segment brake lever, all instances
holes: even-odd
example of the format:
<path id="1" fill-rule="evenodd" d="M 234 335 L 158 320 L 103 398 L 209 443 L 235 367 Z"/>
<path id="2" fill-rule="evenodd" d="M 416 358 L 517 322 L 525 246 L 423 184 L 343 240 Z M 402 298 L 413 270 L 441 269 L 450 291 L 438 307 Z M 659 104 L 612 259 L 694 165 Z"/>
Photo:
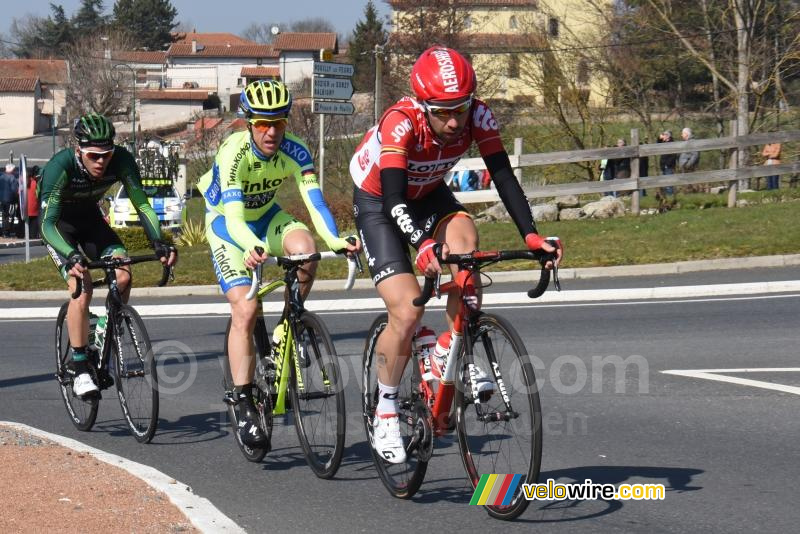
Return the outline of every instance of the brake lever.
<path id="1" fill-rule="evenodd" d="M 434 289 L 434 294 L 437 299 L 441 298 L 440 285 L 441 277 L 441 273 L 437 273 L 435 278 Z"/>
<path id="2" fill-rule="evenodd" d="M 557 291 L 561 292 L 561 287 L 558 274 L 558 267 L 555 261 L 553 261 L 553 264 L 552 271 L 554 287 L 555 287 Z"/>

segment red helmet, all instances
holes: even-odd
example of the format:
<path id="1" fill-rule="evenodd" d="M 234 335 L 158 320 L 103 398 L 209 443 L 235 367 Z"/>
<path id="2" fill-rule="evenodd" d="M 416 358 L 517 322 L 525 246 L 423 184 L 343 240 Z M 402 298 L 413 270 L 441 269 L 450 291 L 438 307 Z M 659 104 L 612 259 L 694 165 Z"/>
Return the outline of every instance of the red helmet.
<path id="1" fill-rule="evenodd" d="M 441 46 L 434 46 L 423 52 L 412 67 L 410 83 L 411 87 L 417 98 L 424 101 L 431 100 L 447 100 L 463 98 L 472 94 L 476 90 L 477 82 L 474 69 L 464 56 L 452 49 Z"/>

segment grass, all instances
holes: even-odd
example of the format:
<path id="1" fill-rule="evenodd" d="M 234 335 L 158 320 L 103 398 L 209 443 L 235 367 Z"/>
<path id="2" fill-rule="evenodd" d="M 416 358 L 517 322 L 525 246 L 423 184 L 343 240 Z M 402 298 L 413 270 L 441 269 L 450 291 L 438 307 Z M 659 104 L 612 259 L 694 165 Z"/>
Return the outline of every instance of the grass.
<path id="1" fill-rule="evenodd" d="M 563 268 L 656 263 L 708 259 L 800 253 L 800 227 L 797 223 L 800 206 L 796 191 L 782 190 L 780 194 L 766 192 L 743 195 L 752 205 L 745 208 L 730 209 L 718 206 L 725 201 L 725 195 L 694 195 L 677 197 L 683 207 L 663 214 L 605 220 L 586 220 L 539 223 L 539 231 L 544 235 L 559 235 L 565 244 L 566 257 Z M 64 284 L 49 258 L 41 258 L 26 264 L 20 263 L 0 265 L 0 290 L 31 290 L 64 289 Z M 207 246 L 181 247 L 180 262 L 176 271 L 175 285 L 216 284 Z M 522 242 L 513 223 L 492 223 L 479 226 L 481 242 L 485 248 L 500 249 L 521 248 Z M 137 287 L 153 286 L 160 276 L 160 267 L 150 263 L 134 266 L 134 279 Z M 343 278 L 346 272 L 345 262 L 321 262 L 318 273 L 318 279 Z M 519 262 L 507 262 L 493 268 L 500 270 L 530 267 Z M 278 268 L 270 268 L 269 275 L 279 276 Z M 775 202 L 782 195 L 785 202 Z"/>

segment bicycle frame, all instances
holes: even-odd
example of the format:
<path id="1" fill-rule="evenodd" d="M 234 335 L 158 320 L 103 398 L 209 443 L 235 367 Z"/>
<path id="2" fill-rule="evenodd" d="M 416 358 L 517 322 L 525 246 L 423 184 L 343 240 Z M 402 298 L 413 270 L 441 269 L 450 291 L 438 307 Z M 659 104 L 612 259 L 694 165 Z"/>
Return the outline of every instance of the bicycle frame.
<path id="1" fill-rule="evenodd" d="M 460 299 L 458 312 L 454 320 L 450 348 L 446 361 L 444 374 L 438 379 L 438 388 L 431 407 L 429 400 L 432 392 L 427 386 L 423 386 L 423 394 L 428 401 L 432 417 L 433 434 L 440 436 L 452 431 L 450 420 L 457 376 L 460 369 L 457 363 L 463 356 L 465 335 L 471 335 L 473 320 L 480 313 L 479 309 L 473 310 L 467 305 L 464 295 L 464 291 L 471 277 L 480 277 L 481 262 L 491 262 L 509 258 L 515 252 L 490 252 L 474 251 L 473 253 L 462 255 L 452 255 L 455 261 L 440 260 L 441 262 L 456 264 L 465 268 L 458 271 L 452 280 L 440 285 L 438 279 L 426 279 L 426 286 L 423 291 L 423 296 L 415 300 L 414 305 L 424 304 L 434 290 L 438 295 L 456 290 Z M 506 414 L 492 414 L 493 417 L 508 419 L 513 412 L 511 408 L 499 367 L 495 364 L 490 371 L 495 375 L 499 391 L 507 407 Z M 550 279 L 549 271 L 542 267 L 542 274 L 539 285 L 528 294 L 543 293 Z M 469 367 L 474 402 L 479 406 L 479 398 L 474 373 L 474 364 Z M 556 266 L 554 272 L 556 288 L 560 291 Z M 519 251 L 516 253 L 527 253 L 527 251 Z M 547 260 L 554 257 L 544 256 Z M 466 258 L 466 265 L 462 264 Z"/>

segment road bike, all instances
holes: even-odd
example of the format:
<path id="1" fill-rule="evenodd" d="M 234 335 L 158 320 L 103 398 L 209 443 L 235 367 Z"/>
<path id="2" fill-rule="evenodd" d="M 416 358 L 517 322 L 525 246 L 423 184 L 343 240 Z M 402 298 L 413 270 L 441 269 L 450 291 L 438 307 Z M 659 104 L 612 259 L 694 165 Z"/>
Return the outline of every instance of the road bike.
<path id="1" fill-rule="evenodd" d="M 143 262 L 160 260 L 155 254 L 131 257 L 110 257 L 87 263 L 89 269 L 103 269 L 105 275 L 102 279 L 93 281 L 92 287 L 108 285 L 109 289 L 105 304 L 106 323 L 105 340 L 100 350 L 89 349 L 87 354 L 90 364 L 90 372 L 99 389 L 98 393 L 79 397 L 72 390 L 74 374 L 71 370 L 71 348 L 66 320 L 69 301 L 62 305 L 57 317 L 55 335 L 56 376 L 61 394 L 70 419 L 77 429 L 88 432 L 94 425 L 103 391 L 115 384 L 119 401 L 127 427 L 139 443 L 148 443 L 154 435 L 157 427 L 159 399 L 156 363 L 147 331 L 142 319 L 133 307 L 122 301 L 116 278 L 116 269 Z M 159 287 L 164 286 L 172 275 L 172 269 L 164 265 Z M 71 299 L 78 298 L 84 288 L 81 278 L 76 278 L 77 284 Z M 95 336 L 97 332 L 91 331 L 90 337 Z"/>
<path id="2" fill-rule="evenodd" d="M 262 270 L 260 265 L 254 270 L 251 288 L 247 296 L 248 300 L 258 297 L 258 311 L 253 335 L 256 361 L 253 394 L 253 400 L 258 414 L 257 423 L 267 438 L 267 446 L 249 447 L 242 442 L 236 430 L 238 424 L 237 403 L 227 350 L 231 324 L 230 318 L 225 333 L 223 365 L 225 400 L 238 446 L 247 460 L 259 463 L 269 451 L 274 416 L 286 414 L 289 408 L 293 411 L 296 431 L 307 463 L 317 477 L 326 479 L 334 476 L 339 467 L 343 453 L 346 423 L 344 386 L 336 351 L 327 327 L 319 316 L 305 309 L 300 294 L 298 270 L 309 262 L 346 256 L 333 252 L 319 252 L 311 254 L 269 257 L 265 263 L 276 264 L 285 270 L 284 277 L 260 287 Z M 262 297 L 281 287 L 285 287 L 281 338 L 276 346 L 272 346 L 263 313 Z M 351 289 L 357 272 L 362 270 L 357 255 L 349 263 L 349 273 L 344 289 Z"/>
<path id="3" fill-rule="evenodd" d="M 475 291 L 464 289 L 474 284 L 475 288 L 488 287 L 492 280 L 480 269 L 501 261 L 520 259 L 536 260 L 542 265 L 539 284 L 527 294 L 534 299 L 547 290 L 552 273 L 556 287 L 560 291 L 557 267 L 547 270 L 544 264 L 554 260 L 554 255 L 538 251 L 518 250 L 513 251 L 477 251 L 467 254 L 451 254 L 439 263 L 459 266 L 455 278 L 440 286 L 439 278 L 426 278 L 421 296 L 413 300 L 415 306 L 424 306 L 434 293 L 457 290 L 461 300 L 452 331 L 452 339 L 442 376 L 432 379 L 424 360 L 416 360 L 407 365 L 400 383 L 397 400 L 399 420 L 407 455 L 406 463 L 392 464 L 380 457 L 373 447 L 373 419 L 378 400 L 377 369 L 375 350 L 378 337 L 388 324 L 388 314 L 381 314 L 372 324 L 368 332 L 363 357 L 363 381 L 362 398 L 363 420 L 374 463 L 383 483 L 394 497 L 409 499 L 416 493 L 423 481 L 434 447 L 434 438 L 456 430 L 462 461 L 472 487 L 476 487 L 482 474 L 519 474 L 516 489 L 500 502 L 495 501 L 485 507 L 490 516 L 501 519 L 514 519 L 529 505 L 522 490 L 522 483 L 535 483 L 539 473 L 542 449 L 541 405 L 533 367 L 522 340 L 510 322 L 502 317 L 475 309 Z M 478 368 L 491 379 L 492 389 L 478 391 Z"/>

